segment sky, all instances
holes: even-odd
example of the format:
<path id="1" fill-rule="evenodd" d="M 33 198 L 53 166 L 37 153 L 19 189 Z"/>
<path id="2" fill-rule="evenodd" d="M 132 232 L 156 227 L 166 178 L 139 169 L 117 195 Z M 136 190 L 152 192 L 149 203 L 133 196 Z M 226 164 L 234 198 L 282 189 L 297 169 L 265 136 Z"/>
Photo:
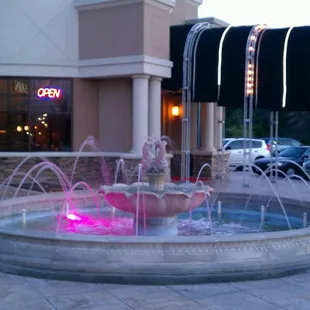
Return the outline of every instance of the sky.
<path id="1" fill-rule="evenodd" d="M 310 25 L 310 0 L 261 0 L 257 1 L 245 0 L 204 0 L 203 5 L 200 6 L 199 11 L 199 17 L 215 17 L 236 26 L 243 25 L 265 23 L 272 27 L 282 27 L 293 26 Z"/>

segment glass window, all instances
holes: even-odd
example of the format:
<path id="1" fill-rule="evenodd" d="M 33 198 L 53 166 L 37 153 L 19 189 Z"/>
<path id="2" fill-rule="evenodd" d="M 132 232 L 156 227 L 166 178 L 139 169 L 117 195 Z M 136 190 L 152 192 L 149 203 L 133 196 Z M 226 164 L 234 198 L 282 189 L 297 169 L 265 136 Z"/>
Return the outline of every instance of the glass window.
<path id="1" fill-rule="evenodd" d="M 279 155 L 281 157 L 285 157 L 298 158 L 302 156 L 306 150 L 305 148 L 299 147 L 290 147 L 280 152 Z"/>
<path id="2" fill-rule="evenodd" d="M 305 153 L 302 155 L 309 156 L 310 158 L 310 148 L 308 149 L 307 149 Z"/>
<path id="3" fill-rule="evenodd" d="M 239 149 L 243 148 L 242 143 L 242 141 L 238 140 L 237 141 L 233 141 L 227 145 L 228 148 L 232 150 Z"/>
<path id="4" fill-rule="evenodd" d="M 8 93 L 12 95 L 21 95 L 28 96 L 29 94 L 29 80 L 19 79 L 15 78 L 17 79 L 12 79 L 8 80 Z"/>
<path id="5" fill-rule="evenodd" d="M 71 151 L 71 119 L 70 115 L 56 115 L 45 113 L 41 114 L 32 114 L 31 123 L 31 127 L 29 133 L 31 140 L 32 149 L 36 151 Z"/>
<path id="6" fill-rule="evenodd" d="M 7 94 L 8 92 L 8 80 L 0 79 L 0 94 Z"/>
<path id="7" fill-rule="evenodd" d="M 302 143 L 294 139 L 292 139 L 292 145 L 295 146 L 301 146 L 302 144 Z"/>
<path id="8" fill-rule="evenodd" d="M 36 79 L 13 78 L 9 79 L 0 79 L 0 151 L 71 151 L 71 136 L 72 82 L 68 79 L 63 80 L 57 79 Z"/>
<path id="9" fill-rule="evenodd" d="M 7 98 L 7 95 L 1 95 L 0 93 L 0 113 L 2 112 L 6 112 L 8 111 L 8 107 L 7 100 L 8 102 Z"/>
<path id="10" fill-rule="evenodd" d="M 261 148 L 262 146 L 262 142 L 260 141 L 252 141 L 252 147 L 255 148 Z"/>

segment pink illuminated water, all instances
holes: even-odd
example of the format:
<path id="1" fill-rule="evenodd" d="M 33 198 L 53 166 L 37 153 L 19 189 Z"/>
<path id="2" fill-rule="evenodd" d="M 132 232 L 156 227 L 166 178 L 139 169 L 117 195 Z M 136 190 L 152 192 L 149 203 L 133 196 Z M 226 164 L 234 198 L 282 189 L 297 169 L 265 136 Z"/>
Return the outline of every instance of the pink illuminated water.
<path id="1" fill-rule="evenodd" d="M 97 235 L 102 235 L 125 236 L 130 236 L 134 234 L 134 224 L 132 218 L 103 218 L 93 217 L 89 215 L 83 215 L 79 214 L 69 213 L 66 217 L 61 219 L 59 229 L 64 232 L 71 233 L 76 233 L 80 234 L 83 233 L 89 233 Z"/>

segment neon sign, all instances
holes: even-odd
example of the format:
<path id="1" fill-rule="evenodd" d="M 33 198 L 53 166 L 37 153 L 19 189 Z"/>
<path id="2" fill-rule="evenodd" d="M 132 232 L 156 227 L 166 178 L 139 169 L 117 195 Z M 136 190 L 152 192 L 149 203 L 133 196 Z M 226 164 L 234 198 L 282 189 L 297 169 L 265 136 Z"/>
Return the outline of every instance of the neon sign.
<path id="1" fill-rule="evenodd" d="M 60 98 L 62 92 L 60 88 L 51 88 L 47 87 L 45 88 L 39 88 L 37 91 L 37 95 L 39 98 L 43 98 L 58 99 Z"/>

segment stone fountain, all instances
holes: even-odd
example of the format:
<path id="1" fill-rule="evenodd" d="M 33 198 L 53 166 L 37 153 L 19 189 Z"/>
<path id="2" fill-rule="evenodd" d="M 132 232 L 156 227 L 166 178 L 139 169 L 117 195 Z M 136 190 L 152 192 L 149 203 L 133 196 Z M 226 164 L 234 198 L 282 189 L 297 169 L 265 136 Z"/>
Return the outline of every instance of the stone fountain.
<path id="1" fill-rule="evenodd" d="M 192 183 L 179 184 L 165 183 L 165 178 L 168 167 L 168 163 L 166 157 L 166 141 L 156 140 L 149 138 L 145 143 L 143 147 L 143 157 L 139 172 L 139 182 L 134 183 L 129 185 L 120 183 L 116 183 L 111 186 L 102 186 L 99 191 L 111 205 L 121 211 L 134 214 L 138 223 L 139 231 L 147 235 L 177 234 L 177 215 L 186 212 L 191 212 L 203 203 L 212 194 L 213 190 L 211 187 L 201 184 L 197 185 Z M 144 175 L 148 182 L 140 182 L 144 179 Z"/>
<path id="2" fill-rule="evenodd" d="M 148 140 L 143 149 L 143 159 L 139 167 L 139 182 L 132 184 L 115 184 L 111 186 L 102 186 L 98 192 L 82 181 L 72 185 L 69 179 L 56 165 L 46 161 L 33 167 L 22 179 L 31 178 L 44 191 L 19 196 L 11 185 L 9 189 L 15 193 L 13 197 L 0 200 L 0 271 L 36 277 L 82 281 L 101 282 L 164 284 L 197 283 L 201 282 L 258 279 L 285 275 L 310 269 L 310 229 L 308 225 L 309 199 L 298 198 L 289 198 L 282 196 L 280 183 L 275 189 L 270 182 L 266 182 L 274 192 L 273 196 L 266 192 L 260 193 L 261 188 L 253 188 L 254 195 L 244 194 L 241 185 L 230 192 L 228 187 L 219 185 L 216 192 L 206 185 L 199 183 L 174 184 L 165 182 L 163 176 L 167 167 L 165 159 L 165 144 L 160 141 Z M 64 192 L 46 193 L 36 177 L 46 168 L 51 169 L 62 185 Z M 87 190 L 74 191 L 78 185 L 83 185 Z M 16 176 L 22 174 L 16 168 Z M 284 207 L 288 216 L 283 216 Z M 287 219 L 291 222 L 288 228 Z"/>

